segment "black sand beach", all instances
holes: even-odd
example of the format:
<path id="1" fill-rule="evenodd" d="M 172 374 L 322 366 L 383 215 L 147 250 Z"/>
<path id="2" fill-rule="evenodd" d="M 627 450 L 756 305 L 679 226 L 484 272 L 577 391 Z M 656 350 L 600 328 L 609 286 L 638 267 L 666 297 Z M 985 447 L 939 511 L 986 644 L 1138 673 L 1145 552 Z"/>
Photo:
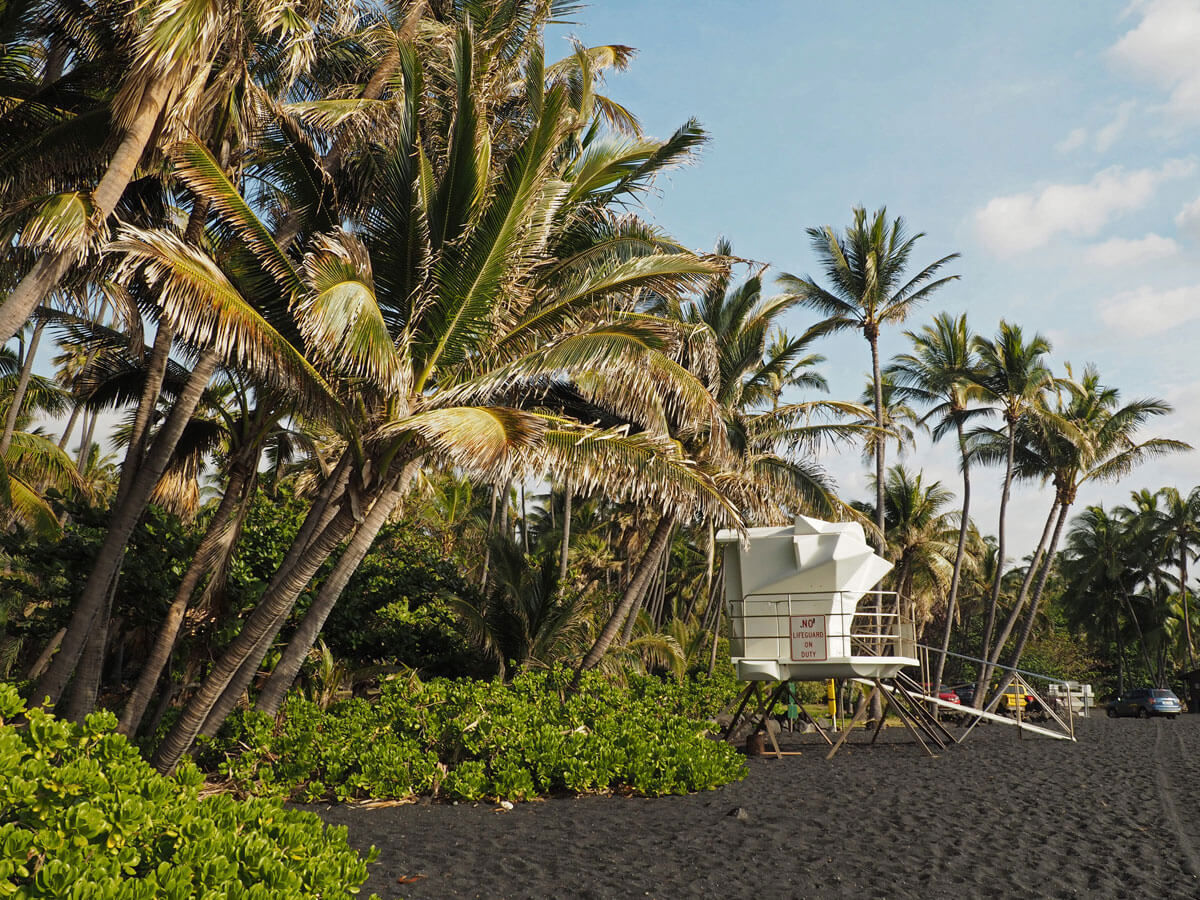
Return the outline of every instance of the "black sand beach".
<path id="1" fill-rule="evenodd" d="M 817 735 L 798 736 L 784 746 L 805 751 L 801 757 L 752 759 L 746 780 L 705 794 L 657 799 L 588 797 L 519 804 L 509 812 L 491 804 L 417 804 L 378 808 L 340 806 L 316 808 L 328 822 L 348 825 L 351 844 L 382 850 L 365 890 L 390 898 L 902 898 L 1019 897 L 1194 898 L 1200 895 L 1200 714 L 1169 720 L 1106 719 L 1102 716 L 1078 724 L 1078 743 L 1038 738 L 1018 739 L 1014 729 L 994 725 L 977 728 L 963 743 L 930 760 L 901 728 L 888 728 L 873 748 L 859 732 L 836 758 L 827 762 Z"/>

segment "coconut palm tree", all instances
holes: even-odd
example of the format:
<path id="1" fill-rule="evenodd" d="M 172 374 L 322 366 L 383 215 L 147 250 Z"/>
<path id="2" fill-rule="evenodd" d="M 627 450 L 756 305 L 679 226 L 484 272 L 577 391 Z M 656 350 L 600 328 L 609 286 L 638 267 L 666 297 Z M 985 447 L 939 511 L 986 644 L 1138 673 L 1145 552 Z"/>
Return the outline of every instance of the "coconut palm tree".
<path id="1" fill-rule="evenodd" d="M 179 155 L 181 172 L 259 256 L 287 296 L 296 340 L 306 346 L 339 400 L 332 420 L 347 444 L 336 484 L 314 509 L 260 604 L 212 670 L 157 753 L 159 768 L 170 769 L 198 731 L 222 720 L 221 706 L 236 700 L 295 601 L 322 561 L 390 496 L 410 464 L 436 463 L 491 482 L 508 472 L 568 469 L 590 490 L 630 491 L 679 509 L 726 503 L 710 479 L 659 433 L 665 411 L 719 432 L 720 419 L 705 388 L 672 358 L 677 327 L 621 308 L 620 299 L 644 288 L 670 294 L 716 268 L 633 220 L 605 214 L 614 197 L 633 196 L 646 189 L 655 172 L 686 155 L 701 137 L 691 124 L 666 142 L 603 142 L 595 136 L 580 143 L 582 156 L 571 156 L 569 137 L 581 127 L 565 86 L 548 82 L 536 47 L 523 80 L 504 84 L 524 113 L 515 121 L 503 119 L 504 142 L 494 143 L 483 90 L 495 89 L 488 54 L 465 25 L 428 65 L 411 49 L 402 54 L 403 78 L 394 100 L 405 126 L 376 152 L 374 197 L 386 199 L 365 215 L 356 233 L 301 234 L 292 244 L 308 248 L 300 265 L 280 246 L 202 147 L 186 146 Z M 571 383 L 591 405 L 621 411 L 618 422 L 637 424 L 637 433 L 585 426 L 555 402 L 557 382 Z M 142 260 L 156 259 L 164 278 L 182 279 L 187 255 L 160 236 L 130 232 L 123 249 Z M 172 289 L 165 313 L 183 336 L 219 298 Z M 431 98 L 441 98 L 455 114 L 439 120 L 420 109 Z M 416 129 L 418 117 L 449 133 Z M 574 179 L 587 172 L 587 191 Z M 366 552 L 360 540 L 345 551 Z"/>
<path id="2" fill-rule="evenodd" d="M 941 685 L 955 615 L 970 522 L 969 514 L 971 491 L 969 450 L 966 439 L 966 426 L 973 417 L 989 412 L 985 407 L 973 406 L 981 400 L 982 391 L 971 378 L 977 364 L 973 346 L 974 335 L 970 332 L 965 314 L 957 317 L 942 312 L 919 331 L 904 332 L 912 345 L 912 352 L 896 356 L 885 372 L 896 383 L 898 391 L 929 408 L 921 420 L 926 423 L 933 421 L 932 435 L 935 442 L 953 431 L 957 439 L 963 480 L 962 501 L 959 514 L 959 531 L 949 589 L 946 601 L 946 616 L 932 684 Z"/>
<path id="3" fill-rule="evenodd" d="M 898 593 L 914 601 L 914 620 L 919 623 L 927 621 L 937 600 L 945 596 L 954 566 L 954 538 L 958 530 L 953 515 L 944 510 L 953 500 L 953 493 L 936 481 L 926 484 L 921 473 L 910 473 L 902 464 L 889 468 L 885 497 L 885 522 L 888 528 L 889 554 L 894 564 L 893 583 Z"/>
<path id="4" fill-rule="evenodd" d="M 884 399 L 878 344 L 881 328 L 902 323 L 917 306 L 958 276 L 935 277 L 946 264 L 959 257 L 953 253 L 925 266 L 910 277 L 907 272 L 914 245 L 924 234 L 908 235 L 901 217 L 888 222 L 885 208 L 880 208 L 869 218 L 864 207 L 854 207 L 853 222 L 840 238 L 831 226 L 807 229 L 812 248 L 824 269 L 829 287 L 820 286 L 813 278 L 783 274 L 778 282 L 799 303 L 824 315 L 823 331 L 860 330 L 870 346 L 876 429 L 883 430 Z M 876 525 L 881 536 L 884 528 L 885 448 L 881 441 L 875 447 L 876 503 Z"/>
<path id="5" fill-rule="evenodd" d="M 998 567 L 987 604 L 980 659 L 989 659 L 1006 558 L 1006 525 L 1007 509 L 1013 477 L 1017 426 L 1028 417 L 1041 411 L 1040 399 L 1053 383 L 1053 378 L 1042 362 L 1051 349 L 1049 342 L 1038 333 L 1026 341 L 1021 328 L 1002 320 L 996 337 L 993 341 L 977 336 L 973 344 L 979 359 L 979 369 L 971 375 L 974 383 L 983 390 L 989 400 L 996 403 L 1005 423 L 1006 446 L 1004 455 L 1005 467 L 997 532 Z M 985 664 L 980 669 L 975 696 L 976 706 L 982 704 L 986 670 Z"/>
<path id="6" fill-rule="evenodd" d="M 1189 555 L 1193 560 L 1200 551 L 1200 487 L 1194 488 L 1185 497 L 1176 487 L 1164 487 L 1159 491 L 1163 504 L 1159 520 L 1159 527 L 1170 536 L 1172 551 L 1177 558 L 1179 577 L 1178 582 L 1189 670 L 1196 668 L 1194 647 L 1190 623 L 1191 619 L 1188 600 L 1188 565 Z"/>
<path id="7" fill-rule="evenodd" d="M 1098 372 L 1089 366 L 1078 381 L 1067 379 L 1060 381 L 1060 390 L 1066 395 L 1057 399 L 1052 414 L 1026 419 L 1018 428 L 1021 449 L 1017 476 L 1036 476 L 1054 482 L 1055 502 L 1047 521 L 1047 531 L 1053 521 L 1053 532 L 1041 566 L 1037 553 L 1029 570 L 1040 569 L 1023 628 L 1009 663 L 1015 668 L 1030 636 L 1056 549 L 1070 508 L 1080 488 L 1087 483 L 1117 480 L 1146 459 L 1191 449 L 1188 443 L 1162 438 L 1137 439 L 1139 430 L 1152 418 L 1170 413 L 1171 407 L 1160 399 L 1140 399 L 1121 406 L 1118 390 L 1101 385 Z M 1020 614 L 1030 577 L 997 639 L 990 661 L 997 659 Z M 1147 514 L 1156 519 L 1155 509 Z"/>

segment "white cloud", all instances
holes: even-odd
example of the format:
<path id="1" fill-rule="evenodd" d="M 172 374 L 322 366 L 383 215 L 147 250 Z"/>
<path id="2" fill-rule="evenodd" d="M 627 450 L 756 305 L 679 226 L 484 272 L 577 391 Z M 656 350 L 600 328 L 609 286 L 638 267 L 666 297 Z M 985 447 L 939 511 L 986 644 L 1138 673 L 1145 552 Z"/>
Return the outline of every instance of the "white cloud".
<path id="1" fill-rule="evenodd" d="M 1134 101 L 1126 101 L 1120 105 L 1114 118 L 1097 131 L 1095 139 L 1096 149 L 1102 153 L 1108 150 L 1126 129 L 1136 104 Z"/>
<path id="2" fill-rule="evenodd" d="M 1170 160 L 1157 169 L 1143 169 L 1126 172 L 1119 166 L 1100 171 L 1088 184 L 1053 184 L 1036 191 L 994 198 L 975 214 L 976 228 L 984 244 L 997 255 L 1006 256 L 1028 251 L 1043 245 L 1058 234 L 1093 236 L 1113 217 L 1142 207 L 1149 201 L 1162 180 L 1188 175 L 1196 168 L 1192 161 Z"/>
<path id="3" fill-rule="evenodd" d="M 1117 237 L 1088 247 L 1085 252 L 1085 260 L 1091 265 L 1105 267 L 1127 267 L 1177 255 L 1180 249 L 1177 241 L 1153 233 L 1149 233 L 1140 239 L 1129 239 Z"/>
<path id="4" fill-rule="evenodd" d="M 1087 140 L 1088 134 L 1086 130 L 1082 128 L 1075 128 L 1060 142 L 1056 145 L 1056 149 L 1061 153 L 1069 153 L 1077 149 L 1085 144 Z"/>
<path id="5" fill-rule="evenodd" d="M 1122 36 L 1109 51 L 1110 57 L 1120 65 L 1148 79 L 1169 91 L 1168 110 L 1180 118 L 1200 119 L 1200 67 L 1196 64 L 1200 56 L 1200 2 L 1196 0 L 1144 0 L 1131 8 L 1142 16 L 1137 26 Z"/>
<path id="6" fill-rule="evenodd" d="M 1108 326 L 1125 336 L 1143 337 L 1162 333 L 1183 323 L 1200 317 L 1200 284 L 1162 290 L 1146 286 L 1119 294 L 1100 304 L 1101 317 Z"/>
<path id="7" fill-rule="evenodd" d="M 1174 220 L 1180 231 L 1188 234 L 1200 242 L 1200 197 L 1183 207 Z"/>

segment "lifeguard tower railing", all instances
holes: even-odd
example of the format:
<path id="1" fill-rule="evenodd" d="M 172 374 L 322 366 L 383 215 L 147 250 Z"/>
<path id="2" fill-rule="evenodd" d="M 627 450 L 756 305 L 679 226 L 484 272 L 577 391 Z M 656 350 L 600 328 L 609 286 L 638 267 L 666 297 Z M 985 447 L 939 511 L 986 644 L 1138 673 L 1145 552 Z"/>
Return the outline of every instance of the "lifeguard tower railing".
<path id="1" fill-rule="evenodd" d="M 855 665 L 846 671 L 845 664 L 875 658 L 875 663 L 887 666 L 894 662 L 895 667 L 917 664 L 918 646 L 910 602 L 894 591 L 852 591 L 797 593 L 757 593 L 729 603 L 731 631 L 730 649 L 733 660 L 775 660 L 781 665 L 779 674 L 795 680 L 872 673 L 879 665 Z"/>

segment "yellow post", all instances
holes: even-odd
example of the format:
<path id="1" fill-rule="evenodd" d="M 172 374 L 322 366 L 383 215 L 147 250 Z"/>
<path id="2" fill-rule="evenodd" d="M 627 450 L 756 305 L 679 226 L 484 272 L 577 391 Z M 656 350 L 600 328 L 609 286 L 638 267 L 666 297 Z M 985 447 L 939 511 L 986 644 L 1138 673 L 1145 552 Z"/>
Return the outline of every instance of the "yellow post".
<path id="1" fill-rule="evenodd" d="M 827 702 L 828 712 L 831 719 L 836 719 L 837 711 L 837 706 L 835 686 L 835 680 L 831 678 L 827 682 Z"/>

